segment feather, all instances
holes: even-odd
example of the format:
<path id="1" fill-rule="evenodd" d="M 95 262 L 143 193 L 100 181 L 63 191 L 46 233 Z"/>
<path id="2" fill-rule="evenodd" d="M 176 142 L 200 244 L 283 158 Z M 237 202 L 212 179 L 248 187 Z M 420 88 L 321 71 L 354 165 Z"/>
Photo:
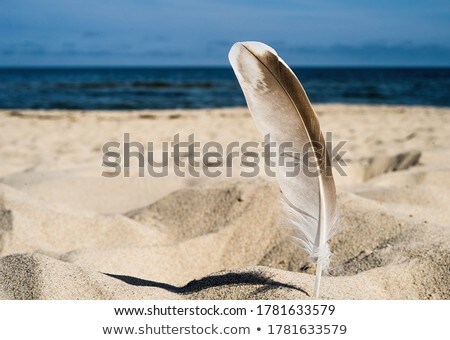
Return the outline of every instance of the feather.
<path id="1" fill-rule="evenodd" d="M 326 271 L 331 253 L 327 242 L 335 230 L 337 216 L 335 183 L 332 174 L 330 160 L 318 119 L 302 86 L 292 71 L 270 46 L 258 42 L 237 42 L 230 50 L 229 59 L 246 99 L 247 104 L 258 129 L 264 135 L 268 134 L 278 147 L 282 143 L 291 142 L 291 155 L 300 155 L 302 161 L 296 165 L 302 169 L 296 174 L 291 173 L 293 168 L 282 162 L 276 168 L 276 176 L 283 195 L 283 204 L 292 224 L 298 232 L 300 244 L 308 253 L 311 259 L 316 265 L 316 277 L 314 291 L 314 296 L 318 299 L 322 273 Z M 278 160 L 286 155 L 277 149 L 276 153 Z M 306 157 L 311 161 L 305 163 Z"/>

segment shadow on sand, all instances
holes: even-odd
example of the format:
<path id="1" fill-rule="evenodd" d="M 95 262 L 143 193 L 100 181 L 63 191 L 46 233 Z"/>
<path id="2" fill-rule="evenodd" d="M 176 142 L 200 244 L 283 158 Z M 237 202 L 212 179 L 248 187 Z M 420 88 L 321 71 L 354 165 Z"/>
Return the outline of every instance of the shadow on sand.
<path id="1" fill-rule="evenodd" d="M 307 292 L 300 288 L 293 285 L 287 284 L 273 280 L 269 277 L 254 273 L 230 273 L 219 275 L 209 276 L 189 282 L 185 286 L 179 287 L 165 283 L 147 280 L 142 279 L 130 276 L 105 273 L 105 275 L 109 276 L 135 286 L 141 286 L 161 288 L 174 293 L 183 294 L 188 294 L 198 292 L 209 288 L 230 285 L 263 285 L 257 292 L 262 292 L 279 288 L 287 288 L 297 290 L 309 296 Z"/>

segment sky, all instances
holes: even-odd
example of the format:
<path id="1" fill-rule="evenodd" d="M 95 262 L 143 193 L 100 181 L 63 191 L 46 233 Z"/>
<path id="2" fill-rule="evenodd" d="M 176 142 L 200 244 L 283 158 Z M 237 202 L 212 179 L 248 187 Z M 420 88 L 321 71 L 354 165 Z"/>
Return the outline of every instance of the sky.
<path id="1" fill-rule="evenodd" d="M 0 66 L 112 66 L 228 65 L 227 54 L 232 44 L 237 41 L 255 40 L 264 42 L 275 48 L 280 56 L 291 65 L 326 66 L 450 66 L 450 0 L 371 0 L 231 0 L 227 1 L 205 0 L 0 0 Z"/>

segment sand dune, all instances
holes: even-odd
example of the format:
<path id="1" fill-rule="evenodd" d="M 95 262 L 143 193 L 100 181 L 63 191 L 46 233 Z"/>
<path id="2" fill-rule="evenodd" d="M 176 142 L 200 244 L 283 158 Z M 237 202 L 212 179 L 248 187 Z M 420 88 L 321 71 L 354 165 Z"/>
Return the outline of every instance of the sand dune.
<path id="1" fill-rule="evenodd" d="M 167 141 L 177 132 L 185 136 L 193 132 L 200 142 L 215 140 L 224 145 L 232 141 L 261 141 L 246 110 L 242 109 L 121 112 L 0 111 L 2 130 L 0 140 L 0 299 L 307 299 L 311 297 L 314 278 L 312 266 L 292 237 L 293 231 L 282 221 L 279 200 L 279 190 L 275 181 L 262 174 L 255 178 L 182 178 L 174 176 L 163 178 L 107 178 L 101 177 L 101 145 L 108 140 L 121 140 L 123 132 L 129 132 L 137 141 Z M 322 297 L 336 299 L 450 299 L 450 150 L 446 144 L 450 136 L 450 110 L 424 107 L 317 105 L 325 130 L 333 131 L 335 140 L 346 140 L 346 176 L 337 176 L 341 231 L 330 242 L 333 255 L 329 276 L 324 278 Z"/>

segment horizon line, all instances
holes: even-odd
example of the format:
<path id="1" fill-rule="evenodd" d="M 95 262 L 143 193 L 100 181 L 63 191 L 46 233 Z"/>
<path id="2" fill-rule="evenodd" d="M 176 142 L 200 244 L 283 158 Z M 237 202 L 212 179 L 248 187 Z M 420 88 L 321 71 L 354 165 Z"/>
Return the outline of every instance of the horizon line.
<path id="1" fill-rule="evenodd" d="M 0 65 L 0 69 L 18 69 L 33 68 L 37 69 L 52 68 L 120 68 L 231 68 L 231 66 L 225 64 L 213 65 L 182 65 L 178 64 L 170 65 L 94 65 L 96 64 L 88 65 L 80 65 L 75 65 Z M 340 64 L 332 65 L 334 64 L 314 65 L 303 65 L 300 64 L 296 65 L 290 65 L 291 68 L 450 68 L 450 65 L 402 65 L 398 64 L 378 65 L 344 65 Z"/>

